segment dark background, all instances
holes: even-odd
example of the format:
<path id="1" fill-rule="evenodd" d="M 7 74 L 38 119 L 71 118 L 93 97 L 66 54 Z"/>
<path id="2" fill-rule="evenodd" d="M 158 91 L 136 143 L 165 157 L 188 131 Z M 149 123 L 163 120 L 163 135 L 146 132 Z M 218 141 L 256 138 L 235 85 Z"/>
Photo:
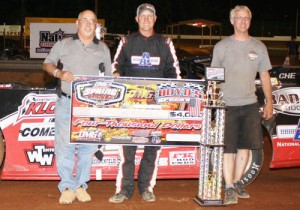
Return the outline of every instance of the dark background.
<path id="1" fill-rule="evenodd" d="M 0 0 L 0 24 L 14 25 L 20 25 L 24 23 L 24 17 L 40 17 L 77 18 L 79 12 L 86 9 L 90 9 L 95 11 L 99 18 L 105 19 L 105 25 L 108 29 L 107 32 L 124 34 L 130 31 L 137 31 L 137 26 L 134 19 L 138 5 L 146 2 L 151 3 L 156 7 L 158 19 L 155 28 L 157 32 L 162 33 L 166 32 L 166 25 L 173 22 L 201 18 L 221 22 L 222 24 L 222 35 L 229 35 L 233 32 L 228 19 L 230 9 L 239 4 L 247 5 L 252 10 L 253 16 L 252 24 L 250 32 L 253 36 L 287 36 L 294 35 L 298 31 L 299 24 L 300 0 L 205 0 L 148 0 L 144 1 L 138 0 L 47 0 Z M 212 33 L 219 34 L 218 30 Z"/>

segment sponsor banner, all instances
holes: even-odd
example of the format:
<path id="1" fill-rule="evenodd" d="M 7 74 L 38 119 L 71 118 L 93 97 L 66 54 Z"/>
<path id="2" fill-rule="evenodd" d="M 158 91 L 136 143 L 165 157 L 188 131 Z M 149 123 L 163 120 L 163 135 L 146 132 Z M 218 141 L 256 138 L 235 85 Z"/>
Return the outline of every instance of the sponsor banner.
<path id="1" fill-rule="evenodd" d="M 70 23 L 74 24 L 76 22 L 77 18 L 54 18 L 36 17 L 25 17 L 25 23 L 24 32 L 26 36 L 29 36 L 31 34 L 31 30 L 34 30 L 31 28 L 31 24 L 34 23 L 40 23 L 46 25 L 50 23 L 58 23 L 65 24 Z M 98 19 L 98 23 L 102 25 L 105 25 L 105 20 L 103 19 Z"/>
<path id="2" fill-rule="evenodd" d="M 30 26 L 31 30 L 30 31 L 30 58 L 45 58 L 48 54 L 55 43 L 60 40 L 66 37 L 73 35 L 77 30 L 75 22 L 73 23 L 46 23 L 48 24 L 42 23 L 31 23 Z"/>
<path id="3" fill-rule="evenodd" d="M 21 26 L 19 25 L 0 25 L 0 36 L 20 36 L 21 34 Z"/>
<path id="4" fill-rule="evenodd" d="M 300 116 L 300 88 L 298 87 L 291 87 L 287 88 L 284 88 L 276 90 L 272 92 L 273 104 L 274 109 L 276 112 L 286 114 L 284 115 Z"/>
<path id="5" fill-rule="evenodd" d="M 70 143 L 79 143 L 110 144 L 142 145 L 193 146 L 199 146 L 202 124 L 202 114 L 205 98 L 204 83 L 197 80 L 187 80 L 139 78 L 119 77 L 121 78 L 82 76 L 76 76 L 75 80 L 72 84 L 72 113 L 71 132 Z"/>

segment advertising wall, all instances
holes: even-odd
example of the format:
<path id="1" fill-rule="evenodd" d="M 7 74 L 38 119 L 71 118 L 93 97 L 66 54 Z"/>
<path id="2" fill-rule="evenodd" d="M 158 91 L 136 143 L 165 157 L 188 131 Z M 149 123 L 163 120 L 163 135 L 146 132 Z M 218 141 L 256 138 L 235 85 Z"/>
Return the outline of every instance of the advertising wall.
<path id="1" fill-rule="evenodd" d="M 50 51 L 54 44 L 59 40 L 66 37 L 70 36 L 75 33 L 76 33 L 77 28 L 75 23 L 46 23 L 48 24 L 42 23 L 31 23 L 30 26 L 31 30 L 30 31 L 30 58 L 45 58 Z"/>

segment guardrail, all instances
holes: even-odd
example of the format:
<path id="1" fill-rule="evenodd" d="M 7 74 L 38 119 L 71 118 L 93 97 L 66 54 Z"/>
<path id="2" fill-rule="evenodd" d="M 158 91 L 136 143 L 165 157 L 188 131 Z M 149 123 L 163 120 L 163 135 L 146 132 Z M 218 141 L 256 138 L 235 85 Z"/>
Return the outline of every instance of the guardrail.
<path id="1" fill-rule="evenodd" d="M 189 40 L 190 39 L 196 40 L 198 39 L 211 40 L 218 40 L 223 39 L 229 36 L 211 35 L 200 35 L 202 34 L 194 35 L 174 34 L 164 34 L 164 36 L 169 37 L 173 39 L 177 39 L 179 37 L 184 40 L 185 39 Z M 254 37 L 257 39 L 263 41 L 273 41 L 277 42 L 286 41 L 284 42 L 290 41 L 291 37 L 289 36 L 273 36 L 271 37 Z M 296 41 L 300 41 L 300 40 L 299 36 Z"/>
<path id="2" fill-rule="evenodd" d="M 21 60 L 23 61 L 17 60 L 0 60 L 0 71 L 18 70 L 23 70 L 38 71 L 42 71 L 42 68 L 43 60 Z"/>
<path id="3" fill-rule="evenodd" d="M 42 69 L 43 60 L 25 60 L 19 61 L 21 60 L 0 60 L 0 83 L 9 83 L 13 82 L 18 83 L 23 83 L 29 85 L 30 87 L 37 88 L 43 88 L 47 86 L 49 84 L 54 81 L 54 78 L 47 73 Z"/>

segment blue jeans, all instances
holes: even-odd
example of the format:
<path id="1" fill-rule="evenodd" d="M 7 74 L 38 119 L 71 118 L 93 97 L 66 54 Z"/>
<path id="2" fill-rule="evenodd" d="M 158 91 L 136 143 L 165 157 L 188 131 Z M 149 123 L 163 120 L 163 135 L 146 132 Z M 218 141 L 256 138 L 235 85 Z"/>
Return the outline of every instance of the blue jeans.
<path id="1" fill-rule="evenodd" d="M 57 99 L 55 110 L 55 145 L 56 165 L 58 173 L 61 179 L 58 185 L 58 189 L 62 192 L 66 188 L 70 189 L 74 191 L 79 187 L 84 187 L 82 188 L 87 189 L 87 183 L 90 179 L 90 174 L 92 162 L 93 155 L 97 150 L 97 145 L 88 145 L 82 144 L 78 145 L 74 144 L 70 144 L 70 131 L 71 109 L 71 100 L 63 96 Z M 75 156 L 77 150 L 77 162 Z M 75 171 L 76 175 L 74 177 L 74 168 L 76 169 Z M 77 165 L 75 168 L 75 163 Z"/>

